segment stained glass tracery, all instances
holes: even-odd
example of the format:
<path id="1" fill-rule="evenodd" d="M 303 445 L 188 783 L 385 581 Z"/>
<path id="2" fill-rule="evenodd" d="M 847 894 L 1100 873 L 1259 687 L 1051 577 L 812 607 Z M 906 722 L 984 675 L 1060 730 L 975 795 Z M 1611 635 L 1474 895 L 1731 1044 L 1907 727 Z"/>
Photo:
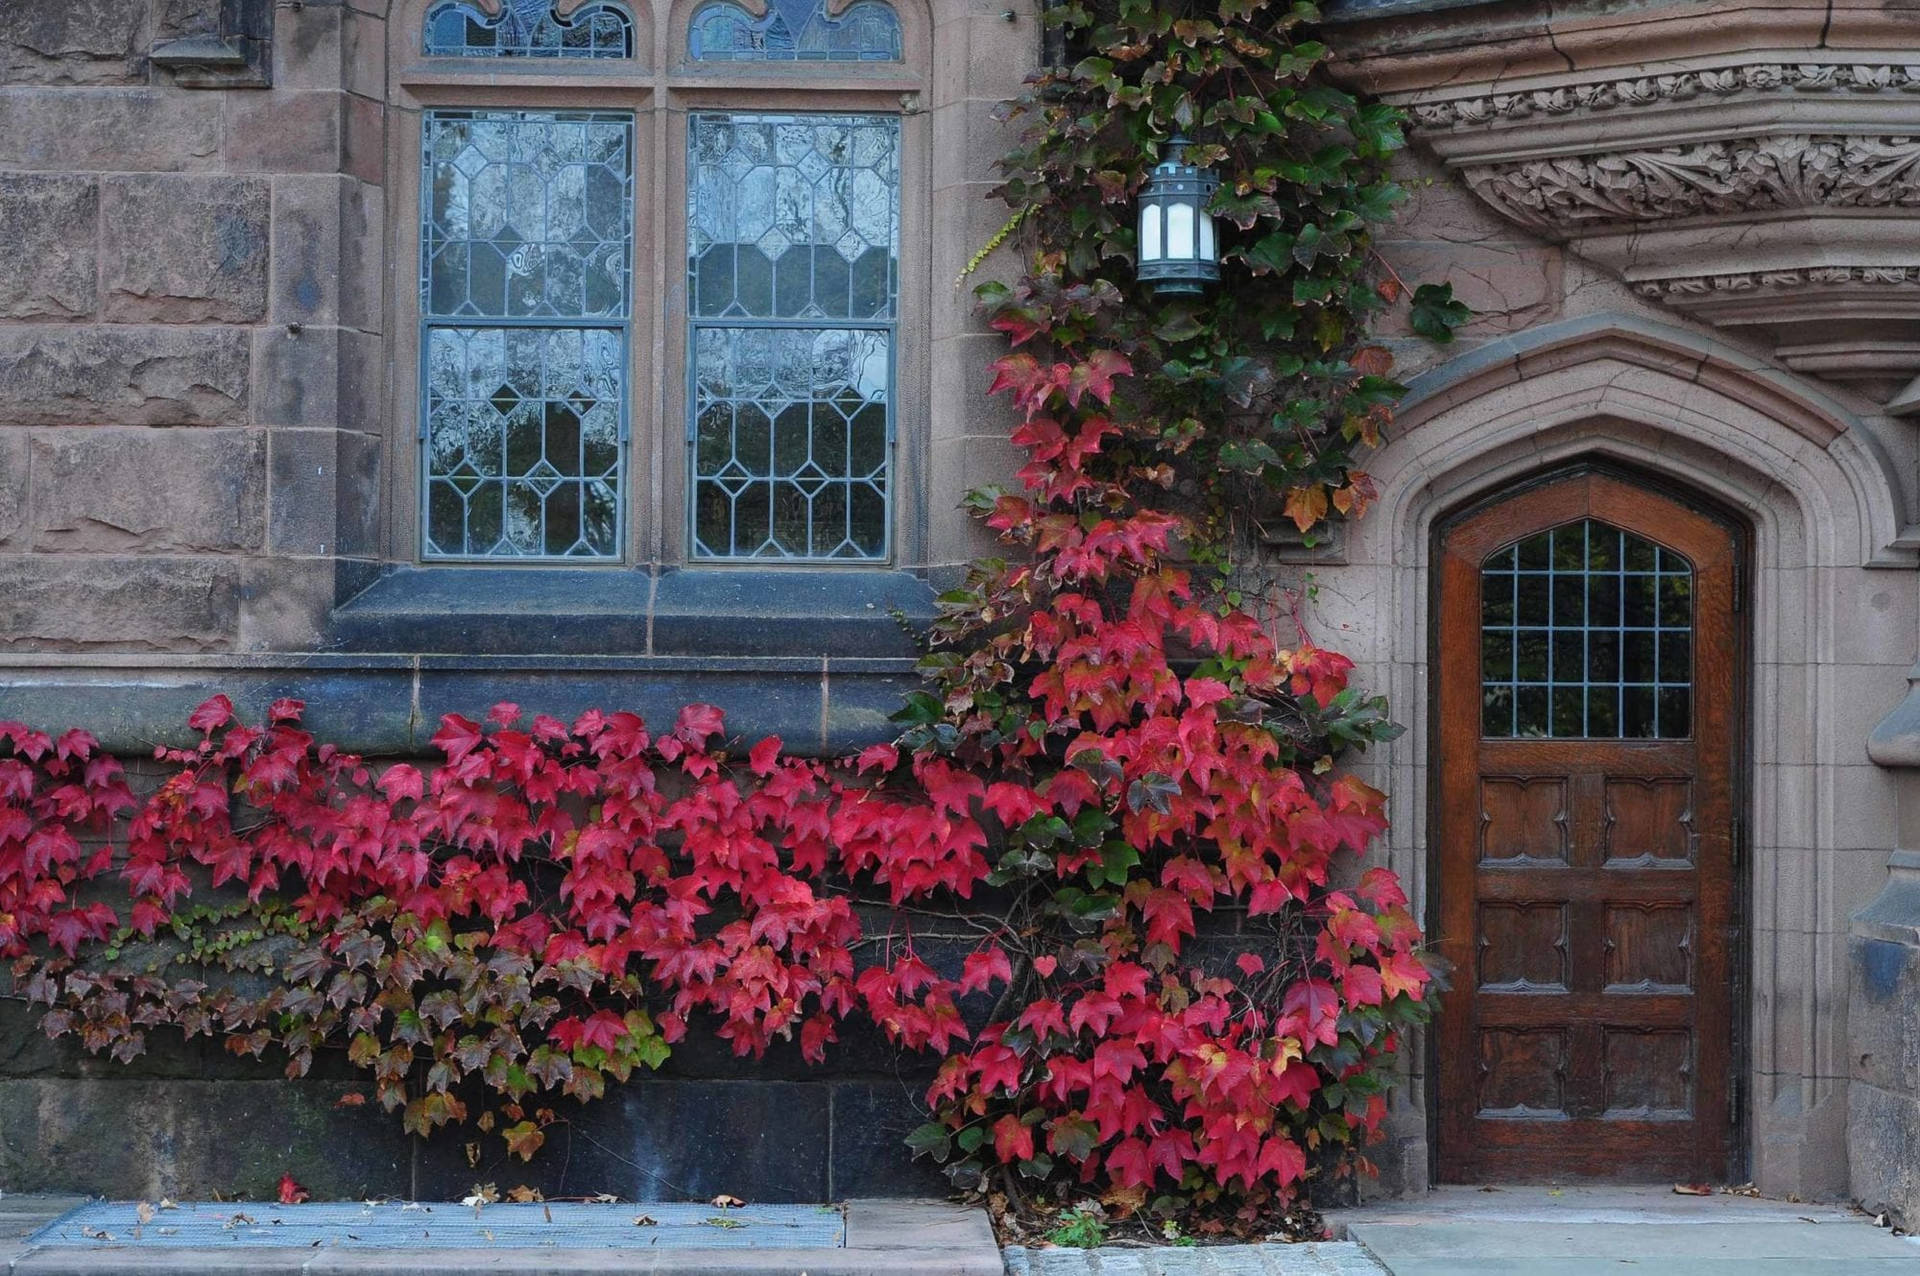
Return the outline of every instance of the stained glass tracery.
<path id="1" fill-rule="evenodd" d="M 838 14 L 830 14 L 823 0 L 766 0 L 766 12 L 758 17 L 733 0 L 715 0 L 695 12 L 689 28 L 689 55 L 692 60 L 714 62 L 769 61 L 899 61 L 902 57 L 900 24 L 894 10 L 882 0 L 858 0 Z"/>
<path id="2" fill-rule="evenodd" d="M 631 58 L 633 21 L 624 8 L 610 0 L 593 0 L 562 16 L 555 0 L 500 0 L 499 13 L 489 14 L 471 0 L 450 0 L 431 9 L 426 17 L 423 47 L 428 56 L 572 58 Z"/>
<path id="3" fill-rule="evenodd" d="M 693 359 L 689 435 L 692 446 L 694 557 L 711 559 L 754 558 L 875 561 L 887 557 L 899 236 L 899 120 L 893 116 L 697 113 L 689 121 L 688 238 Z"/>
<path id="4" fill-rule="evenodd" d="M 619 557 L 630 291 L 632 117 L 612 112 L 429 111 L 424 124 L 422 257 L 424 554 L 430 558 L 614 558 Z"/>

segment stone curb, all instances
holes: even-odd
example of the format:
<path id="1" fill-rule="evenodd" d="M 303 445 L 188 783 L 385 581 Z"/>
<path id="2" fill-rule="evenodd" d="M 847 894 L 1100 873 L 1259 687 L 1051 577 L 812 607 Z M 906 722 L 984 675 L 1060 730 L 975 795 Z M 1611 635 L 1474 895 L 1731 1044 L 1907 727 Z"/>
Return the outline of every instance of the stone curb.
<path id="1" fill-rule="evenodd" d="M 1344 1242 L 1306 1242 L 1211 1246 L 1138 1248 L 1107 1246 L 1093 1249 L 1009 1247 L 1005 1252 L 1007 1276 L 1386 1276 L 1386 1271 L 1359 1244 Z"/>
<path id="2" fill-rule="evenodd" d="M 100 1276 L 118 1272 L 173 1276 L 245 1272 L 259 1276 L 409 1276 L 420 1273 L 493 1273 L 499 1276 L 570 1276 L 574 1273 L 621 1273 L 632 1276 L 1003 1276 L 1005 1268 L 984 1212 L 935 1202 L 906 1200 L 857 1200 L 846 1203 L 846 1247 L 794 1249 L 379 1249 L 299 1250 L 237 1245 L 227 1248 L 177 1246 L 136 1249 L 108 1246 L 0 1247 L 4 1271 L 22 1276 Z"/>

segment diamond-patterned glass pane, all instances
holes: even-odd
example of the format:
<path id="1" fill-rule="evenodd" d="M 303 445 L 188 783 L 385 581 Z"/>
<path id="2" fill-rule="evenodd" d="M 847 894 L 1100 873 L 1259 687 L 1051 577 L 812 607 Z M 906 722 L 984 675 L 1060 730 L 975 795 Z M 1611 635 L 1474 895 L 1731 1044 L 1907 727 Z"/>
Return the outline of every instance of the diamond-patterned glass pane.
<path id="1" fill-rule="evenodd" d="M 620 554 L 631 244 L 631 117 L 609 113 L 449 111 L 428 113 L 424 127 L 422 306 L 424 318 L 423 551 L 428 558 L 616 558 Z"/>
<path id="2" fill-rule="evenodd" d="M 451 0 L 430 10 L 425 25 L 423 48 L 428 56 L 579 58 L 630 58 L 632 54 L 632 20 L 621 6 L 608 2 L 590 3 L 561 18 L 553 0 L 504 0 L 496 16 L 465 0 Z"/>
<path id="3" fill-rule="evenodd" d="M 894 318 L 899 226 L 899 120 L 891 116 L 844 116 L 699 114 L 692 117 L 689 205 L 689 246 L 693 313 L 703 318 L 888 320 Z"/>
<path id="4" fill-rule="evenodd" d="M 891 333 L 883 329 L 753 328 L 702 327 L 696 331 L 694 502 L 696 554 L 712 558 L 880 559 L 887 554 L 888 418 L 892 374 Z"/>
<path id="5" fill-rule="evenodd" d="M 631 235 L 631 116 L 602 113 L 503 111 L 437 111 L 427 116 L 422 298 L 426 314 L 451 317 L 626 317 Z"/>
<path id="6" fill-rule="evenodd" d="M 898 61 L 902 58 L 900 22 L 891 7 L 880 0 L 860 0 L 835 17 L 828 14 L 824 0 L 768 0 L 764 16 L 755 17 L 748 9 L 729 0 L 718 0 L 696 11 L 689 28 L 689 56 L 696 61 Z"/>
<path id="7" fill-rule="evenodd" d="M 1687 738 L 1691 729 L 1693 579 L 1690 564 L 1679 554 L 1595 519 L 1541 532 L 1493 554 L 1482 567 L 1482 732 L 1490 738 Z"/>
<path id="8" fill-rule="evenodd" d="M 693 360 L 693 532 L 695 557 L 878 560 L 889 554 L 889 470 L 899 237 L 899 121 L 894 116 L 700 114 L 690 119 L 689 254 Z"/>
<path id="9" fill-rule="evenodd" d="M 624 379 L 624 340 L 619 330 L 530 327 L 432 327 L 428 332 L 427 552 L 431 556 L 611 557 L 618 554 L 621 386 Z"/>

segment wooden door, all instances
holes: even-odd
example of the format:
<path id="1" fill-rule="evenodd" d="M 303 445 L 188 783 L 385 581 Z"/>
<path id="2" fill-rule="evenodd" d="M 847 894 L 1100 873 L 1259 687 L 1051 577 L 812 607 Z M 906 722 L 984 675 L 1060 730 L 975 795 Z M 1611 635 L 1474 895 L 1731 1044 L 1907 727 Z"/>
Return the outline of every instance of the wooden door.
<path id="1" fill-rule="evenodd" d="M 1632 482 L 1586 471 L 1545 482 L 1460 518 L 1439 542 L 1435 860 L 1439 949 L 1456 967 L 1436 1021 L 1438 1170 L 1441 1181 L 1602 1179 L 1723 1181 L 1732 1147 L 1736 765 L 1743 646 L 1735 619 L 1738 560 L 1736 534 L 1716 520 Z"/>

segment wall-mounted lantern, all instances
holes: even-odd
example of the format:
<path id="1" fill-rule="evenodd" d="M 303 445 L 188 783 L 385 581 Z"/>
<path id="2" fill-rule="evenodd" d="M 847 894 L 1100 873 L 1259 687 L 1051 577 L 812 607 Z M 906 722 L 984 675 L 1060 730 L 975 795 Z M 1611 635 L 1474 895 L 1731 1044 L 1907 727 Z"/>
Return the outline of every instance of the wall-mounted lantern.
<path id="1" fill-rule="evenodd" d="M 1167 154 L 1153 169 L 1139 196 L 1137 255 L 1137 278 L 1160 295 L 1201 293 L 1205 285 L 1220 279 L 1214 221 L 1206 209 L 1220 182 L 1210 170 L 1185 162 L 1184 151 L 1192 142 L 1178 134 L 1169 140 Z"/>

